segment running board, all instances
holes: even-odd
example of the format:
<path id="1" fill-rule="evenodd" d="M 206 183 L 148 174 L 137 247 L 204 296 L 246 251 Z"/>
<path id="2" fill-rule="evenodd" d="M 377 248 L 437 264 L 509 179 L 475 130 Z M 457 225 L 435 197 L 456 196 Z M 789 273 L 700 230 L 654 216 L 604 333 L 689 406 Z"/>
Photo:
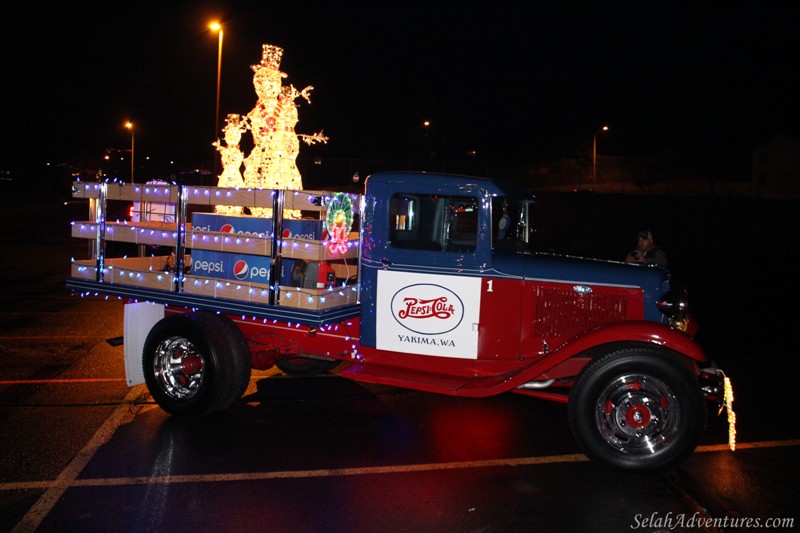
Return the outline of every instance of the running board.
<path id="1" fill-rule="evenodd" d="M 355 381 L 399 387 L 454 396 L 484 397 L 502 393 L 510 390 L 514 387 L 509 383 L 514 374 L 507 374 L 499 376 L 478 376 L 462 377 L 372 363 L 352 363 L 340 372 L 342 376 Z"/>

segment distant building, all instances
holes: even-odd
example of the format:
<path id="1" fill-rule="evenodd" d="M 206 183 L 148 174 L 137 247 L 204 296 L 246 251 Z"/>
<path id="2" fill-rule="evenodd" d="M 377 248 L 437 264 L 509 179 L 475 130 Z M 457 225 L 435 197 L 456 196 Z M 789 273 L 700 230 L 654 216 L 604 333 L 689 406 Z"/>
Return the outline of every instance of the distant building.
<path id="1" fill-rule="evenodd" d="M 757 197 L 770 198 L 800 198 L 800 139 L 785 137 L 774 137 L 754 150 L 752 161 L 752 179 L 753 195 Z"/>

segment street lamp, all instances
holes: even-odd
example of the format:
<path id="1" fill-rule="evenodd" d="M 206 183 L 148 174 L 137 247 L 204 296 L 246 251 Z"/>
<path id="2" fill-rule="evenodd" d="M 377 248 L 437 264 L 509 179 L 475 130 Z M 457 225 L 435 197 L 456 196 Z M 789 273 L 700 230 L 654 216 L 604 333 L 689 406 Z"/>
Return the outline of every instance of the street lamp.
<path id="1" fill-rule="evenodd" d="M 131 177 L 131 184 L 135 183 L 134 182 L 134 124 L 129 121 L 125 123 L 125 128 L 130 130 L 131 134 L 131 169 L 130 173 Z"/>
<path id="2" fill-rule="evenodd" d="M 598 131 L 594 133 L 593 138 L 593 157 L 592 155 L 593 163 L 593 188 L 596 189 L 597 180 L 596 179 L 597 174 L 596 171 L 597 149 L 597 134 L 608 131 L 609 127 L 607 125 L 603 125 Z"/>
<path id="3" fill-rule="evenodd" d="M 422 124 L 423 128 L 423 148 L 425 157 L 433 159 L 433 152 L 431 148 L 431 144 L 430 133 L 431 124 L 430 120 L 424 120 Z"/>
<path id="4" fill-rule="evenodd" d="M 214 138 L 219 142 L 219 125 L 220 103 L 221 64 L 222 58 L 223 34 L 222 26 L 219 22 L 215 21 L 209 24 L 210 30 L 218 32 L 218 60 L 217 71 L 216 94 L 215 123 L 215 129 Z M 215 149 L 213 160 L 214 175 L 216 175 L 217 165 L 217 154 Z"/>

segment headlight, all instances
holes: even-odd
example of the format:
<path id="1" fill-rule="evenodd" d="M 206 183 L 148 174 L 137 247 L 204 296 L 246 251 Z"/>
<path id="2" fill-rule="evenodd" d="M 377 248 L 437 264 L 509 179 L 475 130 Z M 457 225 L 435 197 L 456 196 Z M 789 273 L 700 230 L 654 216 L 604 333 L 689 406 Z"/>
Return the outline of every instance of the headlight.
<path id="1" fill-rule="evenodd" d="M 689 312 L 688 295 L 686 290 L 672 290 L 661 297 L 656 304 L 659 310 L 669 319 L 670 325 L 686 332 L 688 325 Z"/>

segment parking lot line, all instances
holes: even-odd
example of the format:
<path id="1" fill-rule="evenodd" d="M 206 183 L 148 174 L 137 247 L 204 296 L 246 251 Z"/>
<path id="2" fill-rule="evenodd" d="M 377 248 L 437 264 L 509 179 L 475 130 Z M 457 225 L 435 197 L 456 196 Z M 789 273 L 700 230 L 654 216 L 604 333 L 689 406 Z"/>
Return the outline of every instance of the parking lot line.
<path id="1" fill-rule="evenodd" d="M 118 427 L 133 420 L 136 414 L 133 402 L 143 393 L 144 385 L 132 387 L 123 401 L 96 432 L 85 446 L 49 486 L 42 495 L 12 531 L 12 533 L 26 533 L 35 531 L 66 490 L 74 485 L 77 478 L 101 446 L 109 440 Z"/>
<path id="2" fill-rule="evenodd" d="M 800 446 L 800 439 L 790 439 L 788 440 L 781 440 L 765 441 L 746 443 L 736 443 L 736 450 L 745 449 L 770 448 L 793 446 Z M 729 450 L 728 444 L 721 444 L 717 445 L 711 445 L 699 446 L 695 449 L 695 453 L 726 451 Z"/>
<path id="3" fill-rule="evenodd" d="M 317 477 L 335 477 L 359 475 L 373 475 L 507 466 L 525 466 L 564 463 L 589 462 L 589 458 L 582 454 L 569 454 L 545 456 L 442 463 L 431 463 L 387 466 L 264 472 L 251 472 L 187 475 L 151 476 L 88 479 L 76 479 L 81 470 L 91 456 L 87 455 L 86 460 L 80 463 L 70 465 L 55 481 L 42 481 L 0 483 L 0 490 L 47 489 L 59 489 L 58 497 L 68 488 L 160 484 L 225 482 L 230 481 L 253 481 L 279 479 L 293 479 Z M 800 446 L 800 439 L 737 443 L 737 450 L 774 448 Z M 699 446 L 694 453 L 729 452 L 727 444 Z M 90 448 L 93 455 L 101 438 L 95 438 L 82 452 Z M 126 418 L 119 417 L 117 426 L 125 422 Z M 77 462 L 81 454 L 73 462 Z"/>
<path id="4" fill-rule="evenodd" d="M 0 385 L 16 385 L 39 384 L 62 384 L 85 383 L 125 382 L 125 378 L 79 378 L 77 379 L 39 379 L 17 380 L 0 380 Z"/>

